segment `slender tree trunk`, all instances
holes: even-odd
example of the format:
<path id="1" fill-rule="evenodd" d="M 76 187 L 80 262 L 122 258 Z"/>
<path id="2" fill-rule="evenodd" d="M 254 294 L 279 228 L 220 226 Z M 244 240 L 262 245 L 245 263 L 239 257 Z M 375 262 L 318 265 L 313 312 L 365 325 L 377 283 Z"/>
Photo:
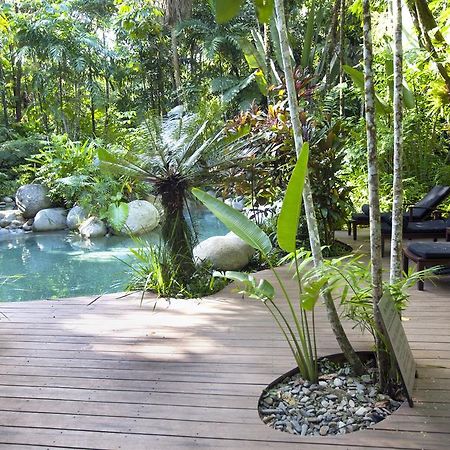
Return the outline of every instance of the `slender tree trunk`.
<path id="1" fill-rule="evenodd" d="M 174 72 L 174 80 L 177 98 L 180 102 L 181 86 L 181 77 L 179 60 L 178 47 L 178 41 L 176 33 L 176 29 L 173 25 L 171 28 L 171 43 L 172 61 Z"/>
<path id="2" fill-rule="evenodd" d="M 7 99 L 6 94 L 5 77 L 3 67 L 3 66 L 0 62 L 0 93 L 3 112 L 3 120 L 5 127 L 9 126 L 8 116 Z"/>
<path id="3" fill-rule="evenodd" d="M 327 49 L 325 56 L 326 62 L 325 70 L 326 88 L 326 92 L 330 88 L 331 82 L 331 66 L 336 50 L 338 27 L 339 20 L 340 14 L 340 6 L 341 0 L 336 0 L 333 8 L 331 26 L 330 31 L 328 36 Z"/>
<path id="4" fill-rule="evenodd" d="M 393 174 L 394 178 L 393 187 L 392 230 L 390 269 L 390 282 L 394 283 L 400 279 L 402 275 L 401 264 L 402 260 L 403 198 L 402 173 L 403 141 L 402 130 L 403 108 L 403 58 L 402 35 L 402 0 L 393 0 L 394 36 L 394 143 L 394 147 Z"/>
<path id="5" fill-rule="evenodd" d="M 341 88 L 339 94 L 339 103 L 340 117 L 344 119 L 345 113 L 345 101 L 344 90 L 342 86 L 345 80 L 345 77 L 343 68 L 345 61 L 345 56 L 344 52 L 345 44 L 345 27 L 346 5 L 346 0 L 340 0 L 340 14 L 339 37 L 339 81 Z"/>
<path id="6" fill-rule="evenodd" d="M 96 130 L 95 111 L 94 90 L 92 69 L 90 66 L 89 71 L 90 95 L 90 108 L 91 124 L 91 128 L 92 134 L 95 138 L 96 134 Z"/>
<path id="7" fill-rule="evenodd" d="M 12 61 L 13 73 L 13 90 L 14 98 L 15 114 L 15 118 L 16 122 L 20 122 L 22 118 L 22 65 L 20 61 L 18 61 L 13 57 Z"/>
<path id="8" fill-rule="evenodd" d="M 63 85 L 63 81 L 62 66 L 60 62 L 58 64 L 58 85 L 59 105 L 61 126 L 62 131 L 66 131 L 64 113 L 64 102 Z"/>
<path id="9" fill-rule="evenodd" d="M 365 92 L 365 108 L 367 143 L 368 161 L 368 179 L 370 214 L 370 238 L 373 310 L 376 330 L 375 334 L 380 386 L 383 391 L 386 389 L 388 368 L 387 363 L 387 355 L 383 348 L 379 333 L 382 333 L 382 322 L 378 306 L 383 293 L 382 274 L 381 229 L 379 194 L 379 181 L 377 147 L 375 113 L 375 93 L 373 75 L 373 57 L 370 0 L 363 0 L 363 23 L 364 45 L 364 70 Z"/>
<path id="10" fill-rule="evenodd" d="M 276 21 L 278 30 L 282 56 L 284 73 L 286 81 L 290 113 L 294 134 L 295 148 L 298 155 L 301 150 L 303 143 L 301 121 L 300 123 L 298 101 L 294 83 L 293 70 L 291 63 L 283 0 L 275 0 Z M 362 373 L 364 369 L 362 364 L 358 356 L 355 352 L 348 339 L 343 328 L 337 312 L 331 295 L 325 293 L 324 300 L 329 321 L 338 343 L 346 358 L 356 373 Z M 309 177 L 306 177 L 303 194 L 304 204 L 308 228 L 311 247 L 315 265 L 320 266 L 323 261 L 319 234 Z"/>

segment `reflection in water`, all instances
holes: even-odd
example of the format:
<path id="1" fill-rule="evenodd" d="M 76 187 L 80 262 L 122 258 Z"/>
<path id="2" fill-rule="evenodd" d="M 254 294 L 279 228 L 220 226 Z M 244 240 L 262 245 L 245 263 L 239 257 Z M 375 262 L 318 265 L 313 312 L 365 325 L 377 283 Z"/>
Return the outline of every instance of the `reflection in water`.
<path id="1" fill-rule="evenodd" d="M 128 278 L 127 267 L 122 261 L 131 261 L 128 248 L 137 246 L 135 242 L 127 237 L 112 236 L 88 241 L 81 240 L 76 234 L 59 233 L 11 235 L 0 239 L 0 277 L 17 275 L 21 276 L 0 285 L 0 301 L 15 301 L 70 297 L 86 295 L 98 295 L 123 290 Z M 214 235 L 224 235 L 228 231 L 210 213 L 203 212 L 195 217 L 202 240 Z M 144 237 L 150 242 L 159 243 L 159 234 L 155 232 Z"/>

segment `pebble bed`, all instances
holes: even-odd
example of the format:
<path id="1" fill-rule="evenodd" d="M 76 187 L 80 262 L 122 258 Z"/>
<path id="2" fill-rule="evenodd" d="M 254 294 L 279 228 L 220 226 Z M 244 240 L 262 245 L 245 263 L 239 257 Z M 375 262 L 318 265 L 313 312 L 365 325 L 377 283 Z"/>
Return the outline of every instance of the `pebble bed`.
<path id="1" fill-rule="evenodd" d="M 371 427 L 382 420 L 396 410 L 403 403 L 388 396 L 378 392 L 377 385 L 373 382 L 376 372 L 375 368 L 369 368 L 368 373 L 359 377 L 352 376 L 349 365 L 338 366 L 326 360 L 322 360 L 320 370 L 321 375 L 316 385 L 304 380 L 297 374 L 285 379 L 273 388 L 264 392 L 260 400 L 259 409 L 260 416 L 264 423 L 279 430 L 303 436 L 323 436 L 344 434 Z"/>

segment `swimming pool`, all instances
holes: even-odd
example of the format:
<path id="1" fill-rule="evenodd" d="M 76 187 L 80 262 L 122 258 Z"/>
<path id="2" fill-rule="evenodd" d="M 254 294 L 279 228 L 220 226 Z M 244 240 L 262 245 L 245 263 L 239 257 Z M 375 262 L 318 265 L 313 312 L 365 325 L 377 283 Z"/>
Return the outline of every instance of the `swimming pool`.
<path id="1" fill-rule="evenodd" d="M 122 261 L 133 261 L 128 248 L 136 246 L 136 242 L 129 237 L 111 236 L 84 242 L 78 235 L 65 232 L 55 232 L 51 233 L 37 233 L 1 235 L 0 240 L 0 301 L 20 301 L 94 295 L 122 291 L 129 279 L 129 269 Z M 200 240 L 216 235 L 225 235 L 228 231 L 209 211 L 196 212 L 195 219 L 198 225 Z M 159 235 L 156 230 L 144 238 L 153 243 L 159 242 Z M 4 277 L 13 277 L 3 282 Z"/>

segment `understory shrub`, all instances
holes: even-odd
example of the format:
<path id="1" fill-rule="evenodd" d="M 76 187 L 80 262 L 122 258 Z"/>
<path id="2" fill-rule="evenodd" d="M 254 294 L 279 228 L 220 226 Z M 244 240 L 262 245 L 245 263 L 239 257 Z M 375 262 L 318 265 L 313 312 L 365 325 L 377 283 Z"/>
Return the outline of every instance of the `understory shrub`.
<path id="1" fill-rule="evenodd" d="M 171 253 L 162 243 L 155 245 L 142 239 L 135 239 L 137 246 L 129 250 L 134 257 L 133 261 L 126 263 L 130 270 L 131 279 L 127 286 L 127 290 L 132 291 L 142 291 L 143 294 L 148 291 L 156 293 L 160 297 L 171 298 L 196 298 L 212 294 L 219 291 L 229 283 L 225 280 L 213 277 L 211 266 L 207 264 L 197 265 L 194 271 L 188 279 L 178 277 L 179 269 L 176 265 L 178 263 L 172 258 Z"/>
<path id="2" fill-rule="evenodd" d="M 48 146 L 37 155 L 28 159 L 29 164 L 22 169 L 23 175 L 28 177 L 48 187 L 51 198 L 57 204 L 67 207 L 71 207 L 76 204 L 82 207 L 88 212 L 103 218 L 107 215 L 108 208 L 110 204 L 144 197 L 148 193 L 148 189 L 144 183 L 131 179 L 125 175 L 114 175 L 101 170 L 97 161 L 97 152 L 101 143 L 87 140 L 83 143 L 71 141 L 67 135 L 53 135 Z"/>

